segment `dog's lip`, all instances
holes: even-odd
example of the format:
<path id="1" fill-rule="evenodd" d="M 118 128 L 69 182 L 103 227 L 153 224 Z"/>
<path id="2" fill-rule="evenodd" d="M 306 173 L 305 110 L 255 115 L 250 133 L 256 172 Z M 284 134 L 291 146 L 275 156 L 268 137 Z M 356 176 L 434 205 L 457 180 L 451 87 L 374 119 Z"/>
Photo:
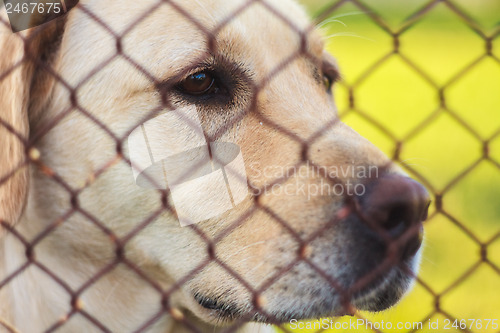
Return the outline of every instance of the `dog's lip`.
<path id="1" fill-rule="evenodd" d="M 357 310 L 376 312 L 384 310 L 394 305 L 400 300 L 401 296 L 393 285 L 403 283 L 404 278 L 398 275 L 397 271 L 393 269 L 388 274 L 376 279 L 371 283 L 354 294 L 348 306 L 342 306 L 335 311 L 335 313 L 329 314 L 337 317 L 344 316 L 354 316 Z M 201 308 L 219 321 L 231 321 L 249 315 L 253 321 L 267 322 L 268 318 L 262 314 L 256 313 L 251 316 L 250 313 L 245 313 L 238 305 L 233 302 L 228 302 L 218 297 L 208 297 L 201 293 L 194 293 L 194 299 Z M 374 300 L 380 300 L 375 303 Z"/>
<path id="2" fill-rule="evenodd" d="M 355 294 L 350 303 L 358 310 L 374 312 L 379 312 L 387 309 L 396 304 L 404 294 L 413 279 L 398 268 L 394 267 L 389 272 L 375 280 L 367 286 Z"/>
<path id="3" fill-rule="evenodd" d="M 206 310 L 216 313 L 219 318 L 235 319 L 241 315 L 241 312 L 236 304 L 225 302 L 220 299 L 206 296 L 201 293 L 196 292 L 193 296 L 195 300 L 200 306 Z"/>
<path id="4" fill-rule="evenodd" d="M 354 316 L 358 310 L 364 311 L 379 312 L 391 307 L 399 301 L 413 281 L 412 277 L 397 266 L 394 266 L 357 291 L 353 292 L 351 299 L 347 305 L 338 307 L 334 312 L 321 316 Z M 251 311 L 245 306 L 239 305 L 233 301 L 229 301 L 226 297 L 215 296 L 217 297 L 209 296 L 201 292 L 194 292 L 193 297 L 197 304 L 203 309 L 204 313 L 216 320 L 220 323 L 225 322 L 229 322 L 243 318 L 254 321 L 261 322 L 269 322 L 269 317 L 264 313 Z M 274 321 L 283 319 L 283 323 L 291 318 L 296 318 L 300 317 L 287 314 L 290 318 L 275 314 Z M 411 267 L 412 261 L 407 260 L 403 263 Z"/>

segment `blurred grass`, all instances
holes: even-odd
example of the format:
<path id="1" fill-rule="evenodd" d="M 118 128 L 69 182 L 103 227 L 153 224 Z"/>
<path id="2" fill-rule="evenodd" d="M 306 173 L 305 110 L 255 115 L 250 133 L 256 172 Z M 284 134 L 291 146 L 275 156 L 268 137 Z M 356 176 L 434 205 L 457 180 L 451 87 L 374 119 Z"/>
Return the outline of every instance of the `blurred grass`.
<path id="1" fill-rule="evenodd" d="M 400 156 L 404 163 L 421 175 L 433 193 L 443 193 L 443 208 L 449 216 L 439 213 L 426 222 L 426 236 L 423 259 L 419 276 L 440 298 L 440 309 L 457 319 L 500 319 L 500 237 L 487 247 L 487 256 L 497 269 L 483 263 L 458 286 L 448 289 L 454 282 L 480 261 L 480 242 L 489 242 L 500 230 L 500 134 L 500 110 L 500 35 L 493 40 L 493 55 L 497 58 L 485 57 L 455 82 L 447 85 L 459 72 L 476 61 L 485 54 L 485 41 L 443 4 L 438 4 L 412 27 L 400 36 L 400 53 L 422 71 L 428 81 L 397 54 L 391 55 L 362 82 L 357 81 L 371 66 L 393 50 L 392 37 L 379 27 L 359 8 L 348 2 L 330 14 L 342 22 L 332 22 L 323 26 L 327 41 L 327 48 L 338 60 L 345 82 L 335 87 L 335 98 L 343 120 L 389 155 L 393 156 L 397 141 L 403 142 Z M 418 283 L 411 293 L 392 309 L 378 314 L 361 313 L 374 322 L 421 322 L 435 312 L 435 298 Z M 491 35 L 500 29 L 500 0 L 453 0 L 455 4 L 477 22 L 486 35 Z M 424 0 L 363 0 L 392 29 L 397 30 L 408 16 L 429 2 Z M 481 158 L 483 149 L 482 140 L 491 140 L 490 155 L 498 164 L 483 160 L 453 187 L 446 188 L 458 175 Z M 323 0 L 303 0 L 313 17 L 318 15 L 333 1 Z M 422 332 L 456 332 L 454 328 L 443 330 L 443 314 L 433 314 L 432 320 L 440 319 L 441 330 L 429 329 L 425 320 Z M 444 92 L 447 106 L 453 113 L 441 109 L 438 90 L 429 80 L 439 87 L 446 85 Z M 349 109 L 348 88 L 354 85 L 355 109 Z M 497 332 L 500 330 L 472 328 L 471 332 Z M 469 235 L 452 220 L 464 225 L 473 235 Z M 427 120 L 427 124 L 422 130 L 414 132 L 418 125 Z M 390 135 L 374 125 L 370 118 L 379 123 Z M 409 332 L 394 328 L 383 332 Z M 316 332 L 316 330 L 294 330 L 294 332 Z M 476 135 L 462 125 L 461 121 L 469 126 Z M 353 332 L 352 330 L 335 330 L 335 332 Z M 374 332 L 371 330 L 357 330 L 355 332 Z M 430 212 L 435 211 L 435 199 Z M 349 321 L 347 317 L 338 321 Z"/>

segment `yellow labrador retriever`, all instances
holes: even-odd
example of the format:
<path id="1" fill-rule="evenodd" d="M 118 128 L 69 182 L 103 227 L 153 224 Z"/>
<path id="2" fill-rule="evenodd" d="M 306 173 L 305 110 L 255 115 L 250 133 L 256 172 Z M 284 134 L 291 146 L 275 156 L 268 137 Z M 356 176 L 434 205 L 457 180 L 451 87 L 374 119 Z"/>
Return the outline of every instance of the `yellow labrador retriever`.
<path id="1" fill-rule="evenodd" d="M 243 0 L 107 1 L 83 0 L 66 15 L 38 27 L 12 34 L 3 8 L 0 41 L 0 332 L 134 332 L 218 332 L 228 328 L 257 332 L 273 329 L 269 324 L 347 314 L 358 309 L 378 312 L 395 304 L 410 287 L 417 268 L 428 199 L 425 189 L 395 168 L 377 148 L 338 120 L 330 86 L 339 77 L 333 59 L 323 51 L 321 36 L 313 30 L 302 8 L 291 0 L 266 0 L 248 4 Z M 129 139 L 135 130 L 144 130 L 148 121 L 177 110 L 188 110 L 199 124 L 182 123 L 157 127 L 151 139 L 157 147 L 169 147 L 170 142 L 191 147 L 190 134 L 200 128 L 207 142 L 233 144 L 241 153 L 245 186 L 234 190 L 231 210 L 219 207 L 223 193 L 205 181 L 198 184 L 199 191 L 184 191 L 178 195 L 195 198 L 219 213 L 204 217 L 198 204 L 177 205 L 173 189 L 137 186 Z M 198 208 L 199 222 L 186 226 L 179 224 L 182 210 L 188 214 Z"/>

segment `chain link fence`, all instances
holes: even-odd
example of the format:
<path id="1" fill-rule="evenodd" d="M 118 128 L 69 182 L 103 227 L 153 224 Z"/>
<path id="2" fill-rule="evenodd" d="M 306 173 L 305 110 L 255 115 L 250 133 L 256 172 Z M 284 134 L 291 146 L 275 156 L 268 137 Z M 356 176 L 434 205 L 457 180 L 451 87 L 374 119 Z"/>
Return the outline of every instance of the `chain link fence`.
<path id="1" fill-rule="evenodd" d="M 31 62 L 42 68 L 69 91 L 71 105 L 43 128 L 27 138 L 10 122 L 0 117 L 0 126 L 25 147 L 26 157 L 16 168 L 0 176 L 0 186 L 5 186 L 18 170 L 28 167 L 38 170 L 67 191 L 72 208 L 35 237 L 30 240 L 8 221 L 0 221 L 4 233 L 15 239 L 25 247 L 26 259 L 24 265 L 5 276 L 0 276 L 0 290 L 5 289 L 30 267 L 36 266 L 60 286 L 70 298 L 70 312 L 61 315 L 61 319 L 44 331 L 53 332 L 63 328 L 74 316 L 82 316 L 94 325 L 95 331 L 112 332 L 83 303 L 80 296 L 120 264 L 136 274 L 160 295 L 159 312 L 133 331 L 142 333 L 155 325 L 166 313 L 189 332 L 204 332 L 182 310 L 171 306 L 170 298 L 186 283 L 209 265 L 214 263 L 242 285 L 251 295 L 252 313 L 265 317 L 268 322 L 277 324 L 276 329 L 286 332 L 297 332 L 264 310 L 267 300 L 260 295 L 282 276 L 289 272 L 299 263 L 305 263 L 317 274 L 326 279 L 332 288 L 343 295 L 343 306 L 357 318 L 369 320 L 364 313 L 355 310 L 348 300 L 353 290 L 346 290 L 308 258 L 308 245 L 321 235 L 328 226 L 316 231 L 305 239 L 274 211 L 260 202 L 258 194 L 254 195 L 251 206 L 243 216 L 233 221 L 217 235 L 211 236 L 197 224 L 187 226 L 206 243 L 207 257 L 199 266 L 167 289 L 141 269 L 141 265 L 127 257 L 126 245 L 166 211 L 176 216 L 175 208 L 169 202 L 171 191 L 160 191 L 163 205 L 124 236 L 120 236 L 103 221 L 79 205 L 79 197 L 84 190 L 105 174 L 108 169 L 119 163 L 133 164 L 122 152 L 128 136 L 118 136 L 76 100 L 79 87 L 72 86 L 43 60 L 31 56 L 29 52 L 20 62 L 0 73 L 0 81 L 5 81 L 23 63 Z M 326 29 L 342 16 L 336 13 L 347 4 L 358 9 L 372 25 L 376 25 L 392 42 L 391 50 L 378 58 L 352 81 L 347 80 L 339 83 L 341 98 L 341 118 L 355 114 L 384 136 L 392 150 L 392 159 L 401 165 L 430 191 L 432 202 L 431 213 L 426 224 L 431 225 L 439 216 L 449 221 L 478 247 L 475 262 L 444 288 L 437 288 L 422 276 L 417 277 L 417 287 L 432 298 L 432 303 L 423 306 L 425 316 L 411 319 L 425 323 L 439 315 L 454 321 L 459 318 L 442 306 L 442 299 L 465 283 L 481 267 L 486 265 L 496 273 L 496 279 L 500 279 L 499 252 L 495 244 L 500 241 L 500 229 L 494 224 L 486 239 L 477 235 L 475 230 L 468 221 L 456 216 L 455 207 L 444 204 L 446 195 L 482 164 L 487 163 L 500 172 L 500 160 L 490 146 L 500 138 L 500 105 L 495 105 L 494 122 L 497 128 L 486 135 L 475 127 L 449 104 L 447 90 L 486 60 L 493 61 L 500 69 L 500 53 L 494 48 L 500 37 L 500 28 L 487 30 L 454 0 L 434 0 L 423 3 L 396 29 L 379 13 L 383 9 L 379 3 L 356 0 L 332 1 L 318 11 L 316 23 L 327 22 Z M 436 109 L 421 121 L 412 125 L 410 131 L 402 136 L 396 135 L 391 127 L 382 121 L 384 114 L 374 116 L 358 104 L 357 90 L 384 64 L 395 56 L 432 88 L 439 101 Z M 279 226 L 296 241 L 298 250 L 296 258 L 256 288 L 216 255 L 216 248 L 221 241 L 244 223 L 245 219 L 257 212 L 272 217 Z M 403 51 L 401 46 L 407 33 L 438 6 L 442 6 L 481 39 L 483 48 L 480 56 L 464 66 L 456 69 L 451 78 L 442 84 Z M 88 175 L 89 182 L 79 188 L 73 187 L 44 162 L 44 157 L 37 148 L 37 142 L 70 113 L 77 113 L 93 122 L 116 143 L 116 155 L 103 167 Z M 72 222 L 67 220 L 77 212 L 104 233 L 114 248 L 115 259 L 96 273 L 87 282 L 76 289 L 36 258 L 36 246 L 62 225 Z M 418 143 L 419 136 L 443 114 L 453 118 L 481 147 L 480 155 L 443 186 L 437 185 L 418 168 L 411 165 L 402 157 L 406 142 L 414 140 Z M 285 15 L 264 0 L 249 0 L 213 29 L 206 27 L 179 2 L 164 0 L 150 7 L 151 13 L 161 6 L 170 6 L 177 14 L 190 20 L 196 29 L 206 35 L 207 50 L 216 54 L 218 33 L 256 3 L 264 7 L 299 36 L 304 46 L 272 70 L 258 84 L 249 79 L 253 94 L 249 109 L 240 116 L 229 119 L 212 137 L 217 137 L 239 122 L 248 112 L 254 113 L 262 125 L 273 131 L 280 131 L 303 148 L 298 166 L 310 163 L 308 148 L 336 123 L 330 123 L 308 140 L 303 140 L 283 124 L 275 123 L 257 110 L 257 100 L 272 79 L 298 58 L 313 58 L 305 46 L 308 35 L 315 25 L 306 30 L 301 29 Z M 124 51 L 121 43 L 125 35 L 148 16 L 149 12 L 140 17 L 122 34 L 117 34 L 104 18 L 80 3 L 71 10 L 83 12 L 90 17 L 116 41 L 116 54 L 89 72 L 86 80 L 97 74 L 110 62 L 118 58 L 126 61 L 154 83 L 161 95 L 174 87 L 171 83 L 164 84 Z M 339 213 L 330 224 L 335 224 L 349 213 L 361 214 L 354 203 Z M 32 34 L 17 34 L 18 38 L 23 38 L 27 51 L 34 36 L 44 30 L 43 26 L 34 29 Z M 237 331 L 251 316 L 247 316 L 224 328 L 224 332 Z M 0 331 L 17 332 L 16 328 L 0 318 Z M 372 272 L 356 283 L 362 285 L 378 276 L 379 272 Z M 407 274 L 412 274 L 408 267 L 392 258 L 389 265 L 399 265 Z M 171 108 L 170 101 L 163 99 L 161 104 L 153 113 L 166 108 Z M 269 182 L 268 187 L 288 181 L 286 176 Z M 457 329 L 464 332 L 478 332 L 482 331 L 468 326 Z M 405 330 L 409 332 L 426 331 L 425 327 Z M 1 23 L 8 28 L 9 22 L 4 18 Z M 496 77 L 496 86 L 500 89 L 500 77 Z M 382 332 L 387 330 L 375 328 L 369 331 Z M 339 182 L 325 176 L 330 183 Z M 499 199 L 491 198 L 496 205 Z M 322 168 L 313 163 L 313 168 Z M 498 295 L 497 289 L 490 292 Z M 389 239 L 387 246 L 395 240 Z"/>
<path id="2" fill-rule="evenodd" d="M 426 224 L 431 233 L 447 233 L 456 227 L 460 231 L 453 234 L 444 246 L 437 243 L 447 239 L 434 236 L 430 255 L 443 251 L 445 247 L 464 246 L 464 250 L 455 249 L 440 258 L 439 263 L 446 261 L 454 262 L 445 268 L 432 263 L 423 263 L 428 267 L 427 274 L 418 277 L 418 291 L 410 303 L 421 297 L 426 299 L 425 304 L 408 304 L 402 312 L 383 318 L 394 321 L 398 319 L 410 321 L 414 320 L 425 324 L 400 331 L 415 332 L 430 332 L 435 330 L 426 325 L 431 321 L 438 318 L 457 322 L 486 313 L 498 314 L 498 306 L 483 300 L 488 297 L 481 290 L 497 284 L 499 271 L 498 258 L 500 254 L 496 245 L 500 236 L 498 229 L 498 214 L 473 219 L 470 214 L 463 214 L 464 210 L 475 211 L 474 207 L 457 207 L 458 203 L 468 205 L 467 201 L 446 201 L 445 197 L 451 197 L 453 191 L 480 193 L 485 187 L 475 188 L 479 183 L 465 180 L 474 173 L 483 172 L 492 183 L 486 187 L 497 186 L 498 178 L 491 175 L 498 174 L 498 155 L 492 147 L 499 136 L 499 107 L 496 103 L 489 108 L 490 112 L 482 115 L 482 121 L 472 124 L 471 118 L 463 110 L 477 111 L 487 107 L 478 102 L 472 110 L 454 101 L 458 96 L 450 91 L 462 82 L 469 87 L 473 84 L 483 89 L 491 84 L 498 85 L 499 54 L 495 47 L 500 33 L 498 15 L 478 15 L 477 7 L 488 8 L 489 2 L 435 1 L 405 3 L 364 1 L 337 1 L 318 13 L 319 21 L 338 16 L 341 20 L 347 15 L 366 15 L 359 21 L 369 22 L 367 29 L 380 29 L 378 36 L 388 36 L 382 42 L 392 42 L 391 50 L 386 51 L 385 45 L 370 49 L 378 55 L 370 57 L 370 65 L 352 74 L 349 82 L 344 82 L 342 92 L 344 117 L 350 119 L 351 114 L 355 114 L 354 123 L 359 125 L 375 139 L 386 146 L 385 151 L 430 190 L 433 198 L 432 211 Z M 381 84 L 381 75 L 375 73 L 392 59 L 399 59 L 408 72 L 399 72 L 404 81 L 410 75 L 418 76 L 433 91 L 433 97 L 437 102 L 434 110 L 419 109 L 425 115 L 402 132 L 396 127 L 405 121 L 396 122 L 384 121 L 387 116 L 381 107 L 371 107 L 383 113 L 376 114 L 365 104 L 358 103 L 358 90 L 373 77 L 370 87 Z M 457 147 L 467 141 L 467 136 L 478 144 L 470 149 L 477 153 L 473 157 L 464 158 L 471 151 L 455 152 L 456 159 L 448 160 L 443 168 L 449 167 L 462 157 L 465 161 L 448 174 L 434 177 L 435 167 L 431 171 L 423 165 L 413 164 L 406 159 L 411 156 L 404 150 L 411 150 L 418 144 L 423 145 L 437 143 L 436 153 L 452 146 L 446 144 L 447 129 L 441 121 L 432 136 L 424 134 L 443 114 L 448 116 L 464 131 L 454 135 Z M 446 61 L 457 55 L 438 47 L 436 40 L 432 41 L 432 35 L 447 26 L 441 22 L 422 33 L 428 41 L 427 45 L 422 41 L 422 49 L 430 54 L 425 60 L 445 52 L 432 66 L 415 56 L 416 48 L 402 47 L 418 41 L 413 32 L 431 20 L 442 19 L 445 15 L 458 26 L 456 35 L 461 37 L 444 44 L 447 33 L 440 35 L 441 42 L 451 49 L 462 42 L 466 45 L 472 45 L 465 41 L 475 39 L 474 47 L 475 54 L 456 62 L 445 75 L 436 75 L 431 71 L 444 66 Z M 466 77 L 491 59 L 491 78 L 474 76 L 476 82 Z M 482 332 L 477 327 L 449 327 L 453 331 Z M 477 124 L 486 122 L 490 115 L 494 120 L 491 130 Z M 397 6 L 405 7 L 404 14 L 390 9 Z M 491 165 L 491 172 L 487 173 L 482 169 L 483 165 Z M 491 278 L 482 280 L 476 277 L 489 274 Z M 471 302 L 476 302 L 478 310 L 472 310 Z M 477 196 L 485 200 L 490 200 L 486 194 Z M 492 269 L 487 274 L 482 268 L 486 266 Z M 394 14 L 400 14 L 401 20 L 393 19 Z M 448 276 L 448 279 L 438 282 L 441 276 Z M 414 120 L 409 114 L 406 124 Z M 458 296 L 449 297 L 462 288 Z M 459 305 L 460 297 L 468 300 Z M 439 10 L 442 16 L 431 16 Z M 490 225 L 481 230 L 477 225 Z M 479 281 L 486 283 L 482 288 L 478 286 Z M 415 142 L 412 148 L 407 146 L 411 141 Z M 463 253 L 471 252 L 465 260 Z M 452 265 L 461 269 L 449 270 Z M 414 101 L 419 106 L 428 104 Z M 478 94 L 470 93 L 470 99 Z M 484 98 L 491 100 L 491 95 Z"/>

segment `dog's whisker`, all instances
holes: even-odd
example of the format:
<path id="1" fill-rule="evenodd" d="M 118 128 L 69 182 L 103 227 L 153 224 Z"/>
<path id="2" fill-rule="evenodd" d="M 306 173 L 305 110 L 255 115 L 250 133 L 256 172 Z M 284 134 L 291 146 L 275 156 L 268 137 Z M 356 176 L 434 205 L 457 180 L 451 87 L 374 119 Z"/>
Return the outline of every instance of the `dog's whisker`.
<path id="1" fill-rule="evenodd" d="M 112 298 L 113 294 L 117 288 L 118 287 L 122 285 L 122 282 L 126 281 L 125 276 L 123 275 L 117 278 L 116 282 L 108 291 L 103 301 L 103 305 L 106 305 Z"/>
<path id="2" fill-rule="evenodd" d="M 255 266 L 247 272 L 249 272 L 249 273 L 254 271 L 260 267 L 265 263 L 263 262 L 261 262 L 261 263 Z"/>
<path id="3" fill-rule="evenodd" d="M 376 42 L 375 40 L 367 37 L 361 36 L 355 33 L 349 32 L 340 32 L 327 36 L 323 39 L 327 40 L 331 39 L 335 37 L 355 37 L 367 40 L 372 42 Z"/>
<path id="4" fill-rule="evenodd" d="M 414 157 L 416 158 L 409 158 L 399 161 L 399 163 L 406 163 L 407 161 L 420 160 L 429 161 L 429 159 L 424 158 L 420 158 Z"/>
<path id="5" fill-rule="evenodd" d="M 209 16 L 215 25 L 217 25 L 219 23 L 216 19 L 211 13 L 211 12 L 207 6 L 203 4 L 200 0 L 195 0 L 199 7 L 203 9 L 205 13 Z"/>
<path id="6" fill-rule="evenodd" d="M 257 245 L 262 244 L 266 242 L 265 240 L 261 241 L 260 241 L 253 243 L 241 248 L 237 251 L 233 253 L 229 256 L 224 259 L 226 260 L 236 255 L 249 248 Z"/>
<path id="7" fill-rule="evenodd" d="M 343 17 L 366 14 L 368 12 L 362 11 L 354 11 L 352 12 L 344 13 L 333 16 L 330 17 L 320 22 L 316 25 L 316 28 L 320 28 L 329 23 L 339 21 L 336 19 Z"/>
<path id="8" fill-rule="evenodd" d="M 320 24 L 322 25 L 317 25 L 316 28 L 319 29 L 323 27 L 324 25 L 332 23 L 338 23 L 344 26 L 345 27 L 347 27 L 347 24 L 340 20 L 336 19 L 332 19 L 327 22 Z"/>
<path id="9" fill-rule="evenodd" d="M 412 157 L 414 158 L 407 158 L 401 161 L 415 160 L 416 159 L 427 160 L 429 159 L 417 157 Z"/>
<path id="10" fill-rule="evenodd" d="M 421 260 L 426 262 L 435 267 L 439 267 L 438 266 L 435 261 L 433 261 L 427 256 L 422 256 L 422 259 Z"/>
<path id="11" fill-rule="evenodd" d="M 402 165 L 407 166 L 417 166 L 424 167 L 423 165 L 415 163 L 402 163 Z"/>
<path id="12" fill-rule="evenodd" d="M 421 167 L 425 169 L 428 169 L 428 167 L 422 164 L 416 163 L 412 163 L 400 162 L 401 166 L 408 166 L 406 167 L 416 166 Z"/>

